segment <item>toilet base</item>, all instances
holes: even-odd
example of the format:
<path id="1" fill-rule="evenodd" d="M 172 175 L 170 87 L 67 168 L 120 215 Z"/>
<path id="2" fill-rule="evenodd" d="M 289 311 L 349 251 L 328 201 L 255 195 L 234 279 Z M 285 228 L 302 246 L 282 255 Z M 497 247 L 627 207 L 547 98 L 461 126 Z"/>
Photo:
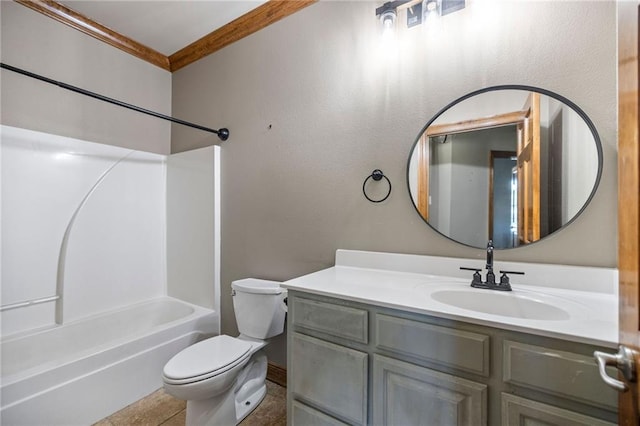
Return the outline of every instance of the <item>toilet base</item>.
<path id="1" fill-rule="evenodd" d="M 186 426 L 235 426 L 253 411 L 262 401 L 266 394 L 266 383 L 267 357 L 260 351 L 255 353 L 239 375 L 237 380 L 230 390 L 212 398 L 201 400 L 188 400 L 186 412 Z"/>
<path id="2" fill-rule="evenodd" d="M 236 401 L 236 409 L 237 423 L 239 423 L 253 411 L 262 401 L 266 395 L 266 385 L 264 385 L 255 392 L 244 401 Z"/>
<path id="3" fill-rule="evenodd" d="M 233 426 L 237 424 L 236 421 L 234 397 L 233 393 L 227 393 L 213 398 L 201 400 L 188 400 L 186 410 L 186 426 Z"/>

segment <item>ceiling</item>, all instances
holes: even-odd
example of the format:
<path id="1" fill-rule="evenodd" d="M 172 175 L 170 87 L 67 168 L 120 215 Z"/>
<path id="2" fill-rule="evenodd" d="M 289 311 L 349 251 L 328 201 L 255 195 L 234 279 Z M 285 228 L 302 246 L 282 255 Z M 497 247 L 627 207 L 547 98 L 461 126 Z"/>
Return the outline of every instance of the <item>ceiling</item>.
<path id="1" fill-rule="evenodd" d="M 167 56 L 176 52 L 195 41 L 263 4 L 267 0 L 212 0 L 128 1 L 90 0 L 63 0 L 59 3 L 123 35 Z"/>

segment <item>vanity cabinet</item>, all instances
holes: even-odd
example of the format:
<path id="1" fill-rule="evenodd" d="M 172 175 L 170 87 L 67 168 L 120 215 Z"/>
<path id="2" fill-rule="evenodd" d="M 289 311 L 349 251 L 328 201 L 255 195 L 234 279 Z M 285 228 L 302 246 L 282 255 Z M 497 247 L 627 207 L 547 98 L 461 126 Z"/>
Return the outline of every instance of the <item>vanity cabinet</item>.
<path id="1" fill-rule="evenodd" d="M 594 350 L 611 350 L 606 348 L 376 306 L 297 291 L 289 289 L 288 342 L 288 378 L 287 397 L 289 425 L 523 425 L 612 425 L 617 423 L 617 393 L 606 386 L 599 376 L 592 354 Z"/>

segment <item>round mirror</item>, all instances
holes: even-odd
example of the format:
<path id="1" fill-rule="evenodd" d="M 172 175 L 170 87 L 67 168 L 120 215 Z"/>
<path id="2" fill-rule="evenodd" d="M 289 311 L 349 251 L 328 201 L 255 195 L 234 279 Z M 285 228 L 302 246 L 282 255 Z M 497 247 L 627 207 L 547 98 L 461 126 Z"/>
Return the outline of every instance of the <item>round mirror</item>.
<path id="1" fill-rule="evenodd" d="M 555 232 L 573 221 L 585 208 L 593 196 L 600 180 L 602 165 L 602 147 L 595 127 L 583 111 L 570 101 L 546 90 L 524 86 L 499 86 L 473 92 L 451 103 L 432 118 L 419 133 L 410 155 L 407 170 L 409 192 L 417 212 L 436 231 L 453 240 L 469 246 L 484 248 L 491 239 L 496 249 L 514 248 L 535 242 Z"/>

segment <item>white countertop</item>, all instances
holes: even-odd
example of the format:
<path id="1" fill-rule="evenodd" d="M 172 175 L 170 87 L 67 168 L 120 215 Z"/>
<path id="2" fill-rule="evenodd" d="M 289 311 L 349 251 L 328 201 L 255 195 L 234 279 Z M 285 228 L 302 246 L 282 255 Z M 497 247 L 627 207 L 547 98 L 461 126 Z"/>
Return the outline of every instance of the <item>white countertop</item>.
<path id="1" fill-rule="evenodd" d="M 484 264 L 481 260 L 338 250 L 336 257 L 336 266 L 284 282 L 280 286 L 289 289 L 433 316 L 579 342 L 616 348 L 618 340 L 618 314 L 617 269 L 507 262 L 495 262 L 496 276 L 500 269 L 522 271 L 527 275 L 511 277 L 512 293 L 470 288 L 471 271 L 459 271 L 459 266 L 483 268 Z M 508 311 L 522 300 L 563 314 L 557 319 L 528 319 L 510 315 Z M 461 298 L 489 301 L 489 313 L 466 309 L 436 300 L 444 292 L 461 292 Z"/>

